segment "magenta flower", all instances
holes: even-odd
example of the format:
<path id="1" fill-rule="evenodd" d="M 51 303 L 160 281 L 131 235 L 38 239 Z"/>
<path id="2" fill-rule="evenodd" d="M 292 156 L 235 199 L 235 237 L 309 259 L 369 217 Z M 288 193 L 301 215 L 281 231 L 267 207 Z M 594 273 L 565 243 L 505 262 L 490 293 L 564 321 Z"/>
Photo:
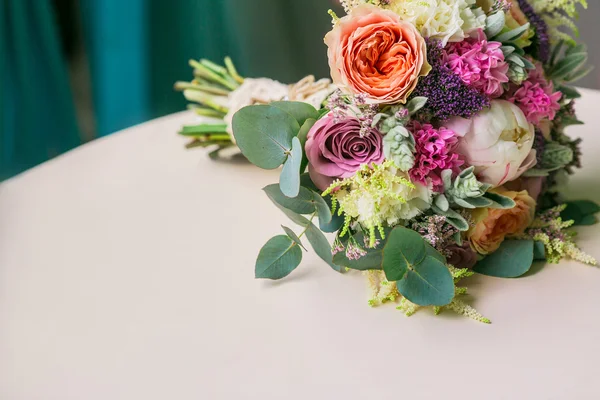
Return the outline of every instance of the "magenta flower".
<path id="1" fill-rule="evenodd" d="M 537 125 L 544 119 L 553 120 L 560 109 L 559 101 L 563 95 L 560 91 L 555 92 L 553 83 L 545 79 L 543 72 L 542 66 L 538 63 L 535 70 L 531 71 L 526 81 L 520 86 L 513 85 L 508 95 L 508 100 L 518 106 L 523 112 L 530 123 Z"/>
<path id="2" fill-rule="evenodd" d="M 443 184 L 441 177 L 441 172 L 446 169 L 456 170 L 465 163 L 460 156 L 454 151 L 458 145 L 458 138 L 455 132 L 444 127 L 436 129 L 430 124 L 421 124 L 415 121 L 409 127 L 416 141 L 415 167 L 409 172 L 412 179 L 425 185 L 428 185 L 427 179 L 429 178 L 436 191 L 442 190 Z"/>
<path id="3" fill-rule="evenodd" d="M 384 158 L 382 135 L 378 130 L 372 129 L 365 135 L 361 135 L 361 125 L 358 119 L 351 117 L 338 121 L 333 115 L 329 114 L 317 122 L 308 133 L 305 150 L 309 163 L 308 169 L 311 179 L 319 189 L 324 190 L 330 186 L 335 179 L 351 177 L 360 169 L 361 165 L 374 163 L 379 164 L 383 162 Z"/>
<path id="4" fill-rule="evenodd" d="M 448 68 L 452 70 L 455 74 L 459 75 L 463 82 L 484 94 L 493 98 L 499 97 L 504 93 L 504 88 L 503 84 L 509 82 L 508 74 L 509 66 L 505 60 L 504 55 L 501 49 L 502 44 L 499 42 L 488 42 L 485 35 L 482 30 L 477 30 L 477 37 L 468 38 L 461 42 L 453 43 L 449 43 L 443 53 L 444 62 Z"/>

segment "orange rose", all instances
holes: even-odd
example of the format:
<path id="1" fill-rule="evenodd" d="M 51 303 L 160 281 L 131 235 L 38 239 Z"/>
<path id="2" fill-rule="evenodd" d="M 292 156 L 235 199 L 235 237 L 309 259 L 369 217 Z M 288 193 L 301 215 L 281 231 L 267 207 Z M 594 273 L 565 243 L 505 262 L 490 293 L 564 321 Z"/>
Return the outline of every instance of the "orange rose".
<path id="1" fill-rule="evenodd" d="M 503 187 L 499 187 L 491 191 L 510 198 L 514 200 L 517 206 L 511 209 L 477 209 L 472 212 L 472 217 L 477 224 L 466 233 L 474 250 L 483 255 L 491 253 L 497 250 L 502 242 L 509 236 L 523 234 L 525 230 L 534 220 L 536 203 L 529 195 L 526 191 L 516 192 L 507 190 Z"/>
<path id="2" fill-rule="evenodd" d="M 400 20 L 399 16 L 391 11 L 382 9 L 373 5 L 365 4 L 353 9 L 351 13 L 338 21 L 333 29 L 325 36 L 332 79 L 337 86 L 356 94 L 365 94 L 378 103 L 405 103 L 407 98 L 416 87 L 419 77 L 427 75 L 431 69 L 426 59 L 426 45 L 424 39 L 412 24 Z"/>

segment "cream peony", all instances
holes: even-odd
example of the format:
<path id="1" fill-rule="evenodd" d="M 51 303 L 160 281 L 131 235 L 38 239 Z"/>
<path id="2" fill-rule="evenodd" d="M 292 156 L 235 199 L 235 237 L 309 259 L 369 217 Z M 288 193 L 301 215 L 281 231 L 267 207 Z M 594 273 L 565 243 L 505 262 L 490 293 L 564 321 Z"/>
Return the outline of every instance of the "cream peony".
<path id="1" fill-rule="evenodd" d="M 446 123 L 447 128 L 453 130 L 460 137 L 457 152 L 464 156 L 468 165 L 475 166 L 475 173 L 481 181 L 497 187 L 514 180 L 527 170 L 534 166 L 536 162 L 536 151 L 532 149 L 535 135 L 534 126 L 528 122 L 520 108 L 510 102 L 502 100 L 493 100 L 489 109 L 483 111 L 470 120 L 456 117 Z"/>
<path id="2" fill-rule="evenodd" d="M 465 39 L 469 33 L 477 29 L 484 28 L 486 18 L 485 14 L 481 8 L 475 6 L 476 0 L 390 0 L 388 8 L 400 15 L 401 19 L 414 24 L 421 33 L 423 37 L 431 38 L 440 40 L 444 46 L 449 42 L 459 42 Z"/>

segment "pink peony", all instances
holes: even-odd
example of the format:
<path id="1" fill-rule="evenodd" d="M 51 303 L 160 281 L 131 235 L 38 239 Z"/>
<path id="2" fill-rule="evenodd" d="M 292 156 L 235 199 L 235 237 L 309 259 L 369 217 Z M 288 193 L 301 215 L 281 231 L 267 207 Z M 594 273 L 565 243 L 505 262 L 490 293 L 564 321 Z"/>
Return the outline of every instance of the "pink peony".
<path id="1" fill-rule="evenodd" d="M 417 122 L 413 122 L 409 128 L 413 134 L 416 144 L 415 167 L 410 171 L 410 175 L 413 180 L 421 183 L 427 185 L 427 178 L 430 178 L 435 190 L 440 190 L 443 183 L 441 177 L 441 172 L 446 169 L 455 170 L 465 163 L 454 151 L 458 145 L 458 138 L 454 131 L 443 127 L 436 129 L 430 124 L 421 124 Z"/>
<path id="2" fill-rule="evenodd" d="M 563 95 L 560 91 L 555 92 L 553 83 L 545 79 L 541 64 L 537 64 L 536 69 L 531 71 L 526 81 L 520 86 L 513 85 L 508 95 L 508 100 L 518 106 L 524 113 L 529 122 L 538 125 L 543 119 L 553 120 L 560 107 L 559 101 Z"/>
<path id="3" fill-rule="evenodd" d="M 510 66 L 505 61 L 504 55 L 501 49 L 502 44 L 498 42 L 488 42 L 482 30 L 478 30 L 476 38 L 468 38 L 461 42 L 448 44 L 444 51 L 444 63 L 455 73 L 460 76 L 463 82 L 468 85 L 493 98 L 499 97 L 504 93 L 504 88 L 503 84 L 509 82 L 507 74 Z"/>
<path id="4" fill-rule="evenodd" d="M 331 114 L 316 122 L 309 132 L 305 146 L 305 150 L 309 163 L 309 173 L 312 180 L 319 189 L 324 190 L 330 186 L 335 179 L 352 177 L 363 164 L 382 163 L 384 158 L 382 134 L 374 128 L 367 135 L 361 136 L 361 125 L 358 119 L 351 117 L 341 120 L 336 120 Z"/>

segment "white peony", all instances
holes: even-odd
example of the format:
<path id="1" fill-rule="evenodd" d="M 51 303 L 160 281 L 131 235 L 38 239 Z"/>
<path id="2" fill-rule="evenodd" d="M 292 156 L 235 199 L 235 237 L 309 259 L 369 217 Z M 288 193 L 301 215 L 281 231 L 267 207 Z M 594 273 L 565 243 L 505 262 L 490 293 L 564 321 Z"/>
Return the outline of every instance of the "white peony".
<path id="1" fill-rule="evenodd" d="M 485 14 L 481 8 L 475 5 L 476 0 L 391 0 L 387 7 L 401 16 L 403 20 L 410 22 L 416 26 L 424 37 L 436 39 L 440 40 L 444 46 L 449 42 L 460 42 L 472 31 L 485 27 Z"/>
<path id="2" fill-rule="evenodd" d="M 452 130 L 460 137 L 457 151 L 464 156 L 467 164 L 475 167 L 475 173 L 482 182 L 490 184 L 496 187 L 516 179 L 536 164 L 536 150 L 532 148 L 534 143 L 535 133 L 534 126 L 528 122 L 525 116 L 519 107 L 507 101 L 501 100 L 495 100 L 491 102 L 491 107 L 481 112 L 470 120 L 457 117 L 453 118 L 445 124 L 447 128 Z"/>

